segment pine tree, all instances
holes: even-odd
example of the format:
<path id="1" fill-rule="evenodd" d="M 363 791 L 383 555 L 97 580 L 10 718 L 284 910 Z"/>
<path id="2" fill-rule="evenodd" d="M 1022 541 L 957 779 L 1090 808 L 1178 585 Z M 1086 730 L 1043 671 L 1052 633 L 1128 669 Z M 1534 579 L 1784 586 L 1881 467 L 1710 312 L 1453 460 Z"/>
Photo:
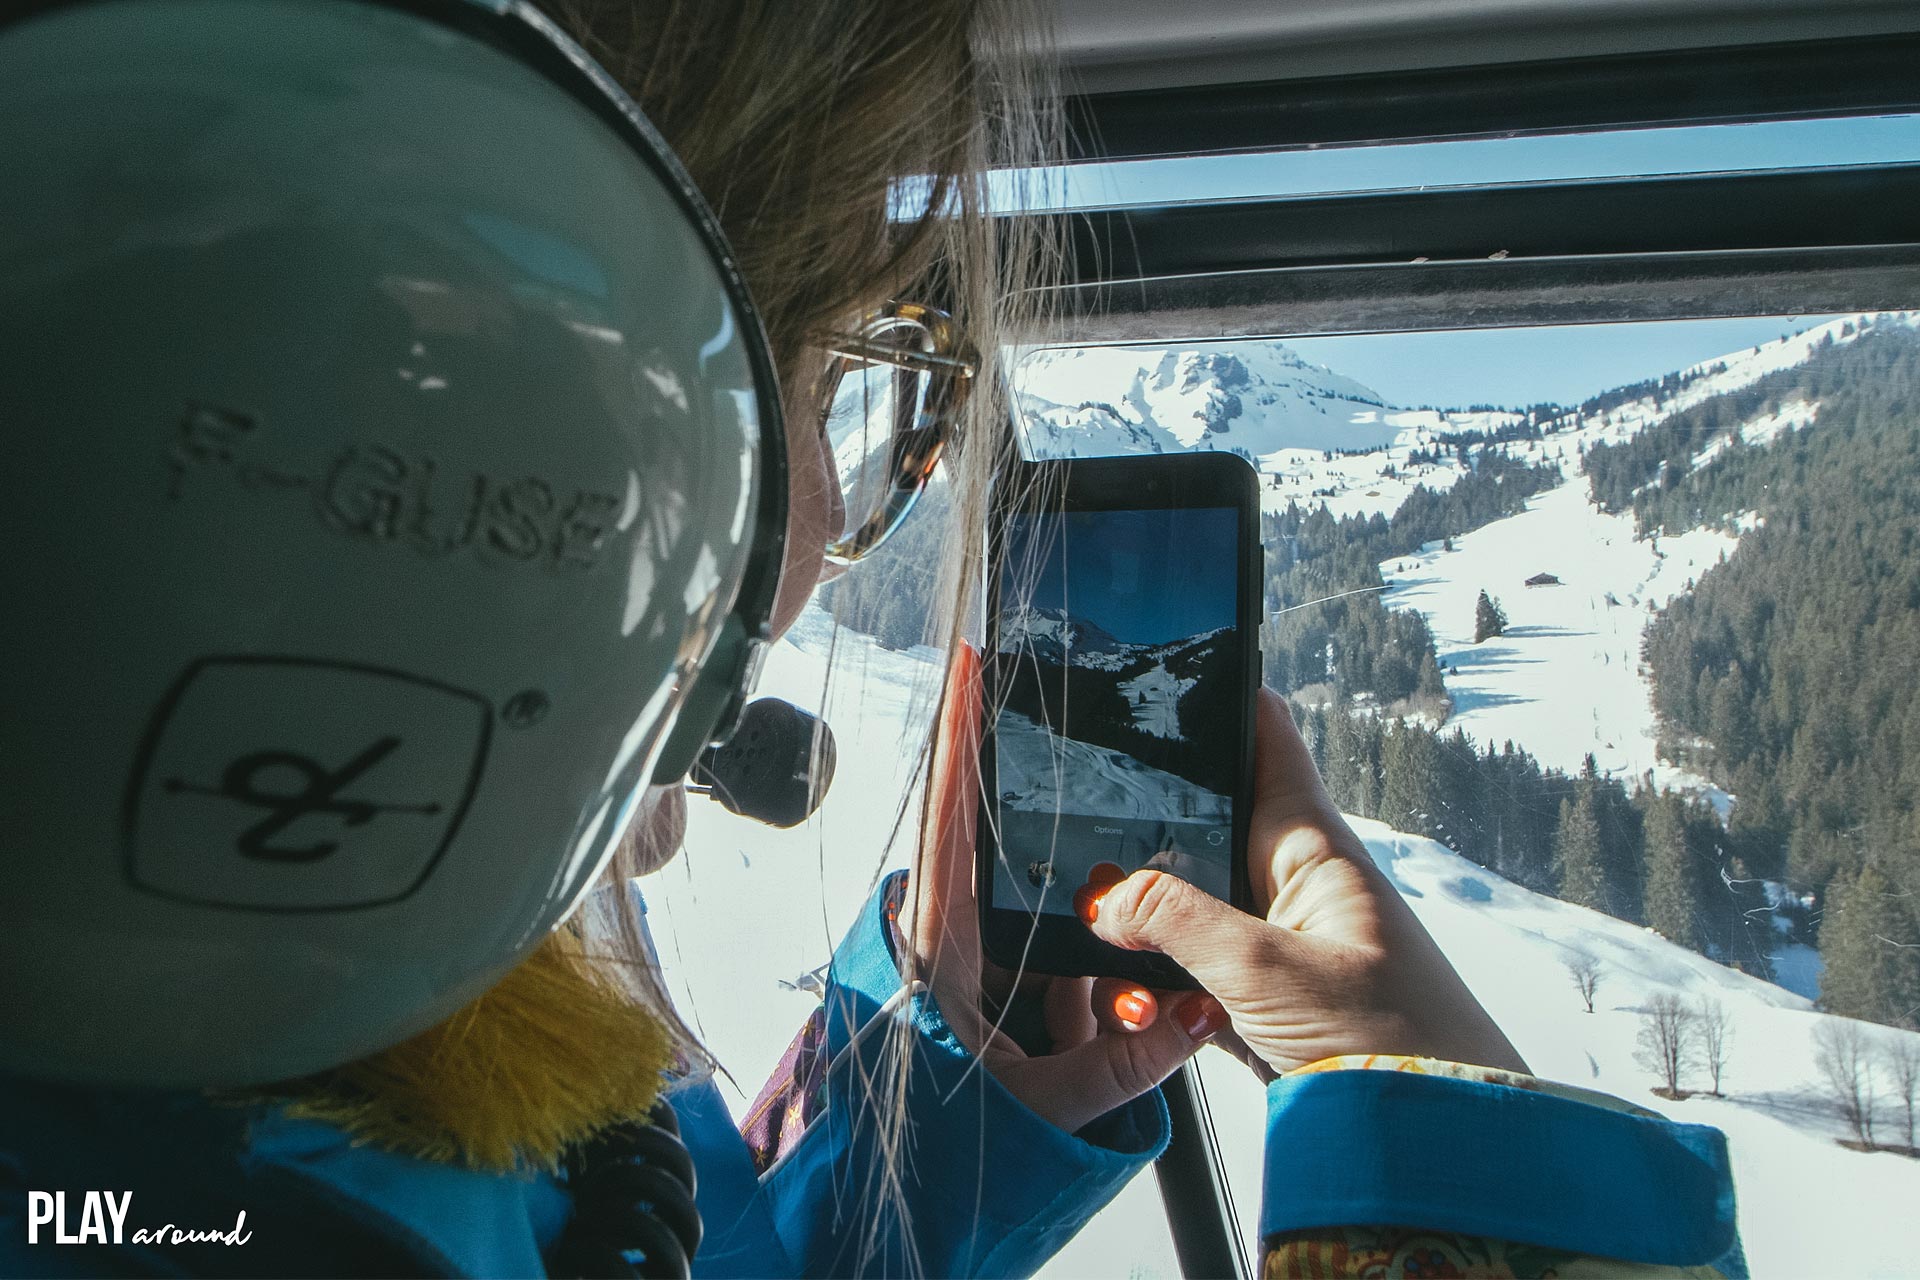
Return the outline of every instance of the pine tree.
<path id="1" fill-rule="evenodd" d="M 1836 879 L 1829 891 L 1829 904 L 1820 932 L 1820 952 L 1824 965 L 1821 987 L 1821 1004 L 1832 1013 L 1901 1025 L 1912 1025 L 1920 1005 L 1920 945 L 1906 895 L 1893 890 L 1876 866 L 1870 862 L 1851 880 Z"/>
<path id="2" fill-rule="evenodd" d="M 1700 897 L 1687 846 L 1684 809 L 1680 798 L 1664 790 L 1648 804 L 1645 822 L 1645 910 L 1648 924 L 1668 940 L 1695 950 L 1703 950 Z"/>
<path id="3" fill-rule="evenodd" d="M 1383 779 L 1382 761 L 1384 746 L 1384 729 L 1381 719 L 1373 714 L 1357 717 L 1355 722 L 1360 792 L 1359 807 L 1351 811 L 1368 818 L 1379 818 Z"/>
<path id="4" fill-rule="evenodd" d="M 1750 764 L 1734 775 L 1736 798 L 1726 828 L 1735 853 L 1757 874 L 1765 878 L 1778 878 L 1785 869 L 1785 833 L 1788 823 L 1778 784 L 1770 773 Z"/>
<path id="5" fill-rule="evenodd" d="M 1382 750 L 1383 784 L 1379 817 L 1400 831 L 1427 836 L 1439 836 L 1439 801 L 1436 746 L 1433 735 L 1422 727 L 1397 720 L 1384 735 Z"/>
<path id="6" fill-rule="evenodd" d="M 1489 638 L 1503 634 L 1508 621 L 1500 605 L 1483 590 L 1479 594 L 1476 606 L 1474 643 L 1478 644 Z"/>
<path id="7" fill-rule="evenodd" d="M 1602 870 L 1600 835 L 1591 788 L 1580 787 L 1573 799 L 1562 801 L 1554 845 L 1559 874 L 1558 895 L 1562 900 L 1604 911 L 1607 904 L 1607 890 Z"/>
<path id="8" fill-rule="evenodd" d="M 1600 839 L 1600 877 L 1605 891 L 1605 905 L 1600 908 L 1622 920 L 1644 924 L 1643 887 L 1643 853 L 1640 818 L 1619 782 L 1601 776 L 1594 754 L 1585 755 L 1580 776 L 1582 789 L 1592 796 L 1595 820 Z"/>
<path id="9" fill-rule="evenodd" d="M 1331 799 L 1346 813 L 1365 814 L 1368 786 L 1362 752 L 1362 735 L 1349 703 L 1342 699 L 1332 704 L 1327 711 L 1324 755 L 1325 763 L 1324 779 Z"/>

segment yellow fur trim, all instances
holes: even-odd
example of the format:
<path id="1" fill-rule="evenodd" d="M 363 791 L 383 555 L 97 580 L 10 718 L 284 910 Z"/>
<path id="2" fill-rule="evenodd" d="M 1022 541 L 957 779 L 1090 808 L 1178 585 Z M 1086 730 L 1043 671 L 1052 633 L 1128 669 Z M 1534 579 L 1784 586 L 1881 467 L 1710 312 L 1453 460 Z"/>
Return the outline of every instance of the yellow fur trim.
<path id="1" fill-rule="evenodd" d="M 368 1058 L 273 1091 L 289 1100 L 288 1113 L 337 1124 L 359 1141 L 409 1155 L 491 1171 L 556 1167 L 563 1151 L 611 1125 L 646 1114 L 656 1100 L 674 1053 L 672 1037 L 660 1019 L 594 970 L 572 933 L 561 929 L 494 988 L 427 1032 Z"/>

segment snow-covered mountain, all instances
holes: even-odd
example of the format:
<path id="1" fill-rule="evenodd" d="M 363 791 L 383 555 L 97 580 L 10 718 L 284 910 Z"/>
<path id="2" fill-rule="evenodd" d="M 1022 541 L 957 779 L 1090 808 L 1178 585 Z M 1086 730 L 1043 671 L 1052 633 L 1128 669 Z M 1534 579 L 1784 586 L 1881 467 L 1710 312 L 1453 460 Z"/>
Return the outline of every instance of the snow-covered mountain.
<path id="1" fill-rule="evenodd" d="M 1522 513 L 1380 565 L 1389 608 L 1418 610 L 1434 632 L 1453 715 L 1448 722 L 1487 744 L 1512 740 L 1548 765 L 1574 772 L 1591 752 L 1605 773 L 1704 792 L 1725 810 L 1728 797 L 1657 757 L 1655 722 L 1639 657 L 1642 633 L 1652 617 L 1737 544 L 1737 531 L 1703 530 L 1642 540 L 1630 514 L 1605 514 L 1588 499 L 1583 453 L 1597 444 L 1618 444 L 1674 415 L 1882 328 L 1920 326 L 1920 312 L 1860 313 L 1676 370 L 1658 387 L 1543 423 L 1544 438 L 1493 444 L 1516 460 L 1558 467 L 1563 483 L 1535 496 Z M 1030 357 L 1022 387 L 1041 412 L 1029 431 L 1037 451 L 1060 456 L 1149 449 L 1245 447 L 1259 460 L 1264 509 L 1323 506 L 1334 516 L 1393 514 L 1416 487 L 1445 491 L 1467 472 L 1469 461 L 1436 443 L 1440 435 L 1497 431 L 1521 420 L 1506 411 L 1398 410 L 1358 383 L 1305 361 L 1282 343 L 1179 349 L 1116 348 L 1042 352 Z M 1764 444 L 1789 431 L 1818 429 L 1816 406 L 1793 402 L 1740 427 L 1747 444 Z M 1482 589 L 1498 597 L 1511 615 L 1506 635 L 1480 645 L 1473 642 L 1474 602 Z M 1208 424 L 1236 394 L 1241 397 L 1241 434 L 1214 432 Z M 1325 429 L 1344 413 L 1340 437 L 1288 434 L 1290 423 Z M 1710 464 L 1726 443 L 1705 440 L 1692 465 Z M 1558 586 L 1528 588 L 1525 580 L 1543 572 L 1561 578 Z M 1326 457 L 1329 450 L 1372 449 Z"/>
<path id="2" fill-rule="evenodd" d="M 1257 457 L 1285 449 L 1321 451 L 1371 448 L 1390 442 L 1404 427 L 1377 392 L 1356 381 L 1306 360 L 1282 343 L 1268 343 L 1194 349 L 1127 347 L 1038 350 L 1018 363 L 1014 383 L 1030 440 L 1037 456 L 1059 457 L 1234 448 Z"/>
<path id="3" fill-rule="evenodd" d="M 1158 663 L 1230 631 L 1231 627 L 1216 628 L 1190 636 L 1156 643 L 1132 643 L 1120 640 L 1092 620 L 1046 606 L 1021 606 L 1007 609 L 1000 617 L 1000 652 L 1026 651 L 1042 661 L 1068 664 L 1085 669 L 1118 672 L 1143 663 Z"/>
<path id="4" fill-rule="evenodd" d="M 1041 661 L 1107 668 L 1100 660 L 1113 655 L 1129 661 L 1134 651 L 1144 647 L 1125 644 L 1097 624 L 1084 618 L 1070 616 L 1062 610 L 1039 606 L 1018 606 L 1004 611 L 1001 616 L 999 651 L 1004 652 L 1028 652 Z"/>
<path id="5" fill-rule="evenodd" d="M 1129 741 L 1133 731 L 1169 744 L 1191 745 L 1192 726 L 1184 722 L 1182 702 L 1211 670 L 1230 680 L 1222 638 L 1232 632 L 1232 627 L 1215 628 L 1192 636 L 1155 643 L 1131 643 L 1120 640 L 1093 621 L 1050 607 L 1028 605 L 1009 609 L 1001 615 L 998 652 L 1021 656 L 1012 668 L 1008 703 L 1038 717 L 1044 708 L 1069 708 L 1074 735 L 1102 748 L 1138 752 L 1141 744 Z"/>

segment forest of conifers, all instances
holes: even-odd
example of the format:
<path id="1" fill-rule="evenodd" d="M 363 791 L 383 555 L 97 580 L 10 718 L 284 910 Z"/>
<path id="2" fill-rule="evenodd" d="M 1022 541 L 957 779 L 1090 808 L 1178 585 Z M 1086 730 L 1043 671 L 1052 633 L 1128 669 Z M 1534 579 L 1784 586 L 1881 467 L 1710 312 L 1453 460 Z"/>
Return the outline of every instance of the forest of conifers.
<path id="1" fill-rule="evenodd" d="M 1821 1002 L 1836 1012 L 1912 1027 L 1920 1017 L 1920 336 L 1903 328 L 1880 329 L 1823 350 L 1806 363 L 1676 416 L 1618 449 L 1595 449 L 1586 460 L 1596 496 L 1616 510 L 1632 509 L 1644 534 L 1711 525 L 1752 513 L 1737 549 L 1653 621 L 1644 646 L 1669 757 L 1691 765 L 1734 794 L 1728 843 L 1747 874 L 1784 880 L 1812 900 L 1806 925 L 1825 962 Z M 1697 470 L 1687 464 L 1714 435 L 1739 422 L 1795 410 L 1796 402 L 1810 406 L 1815 425 L 1757 447 L 1734 443 Z"/>

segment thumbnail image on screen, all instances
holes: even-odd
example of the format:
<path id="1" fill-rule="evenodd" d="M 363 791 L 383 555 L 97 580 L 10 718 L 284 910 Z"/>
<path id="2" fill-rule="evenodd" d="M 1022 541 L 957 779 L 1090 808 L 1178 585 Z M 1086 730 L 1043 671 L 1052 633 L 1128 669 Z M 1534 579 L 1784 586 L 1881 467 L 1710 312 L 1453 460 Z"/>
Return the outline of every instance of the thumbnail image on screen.
<path id="1" fill-rule="evenodd" d="M 996 868 L 994 899 L 997 907 L 1070 915 L 1073 894 L 1099 863 L 1112 863 L 1125 873 L 1152 866 L 1178 874 L 1224 899 L 1229 896 L 1238 727 L 1244 714 L 1236 598 L 1239 513 L 1231 507 L 1023 514 L 1010 517 L 1004 534 L 996 651 L 1001 702 L 994 720 L 994 797 L 1001 855 Z"/>

